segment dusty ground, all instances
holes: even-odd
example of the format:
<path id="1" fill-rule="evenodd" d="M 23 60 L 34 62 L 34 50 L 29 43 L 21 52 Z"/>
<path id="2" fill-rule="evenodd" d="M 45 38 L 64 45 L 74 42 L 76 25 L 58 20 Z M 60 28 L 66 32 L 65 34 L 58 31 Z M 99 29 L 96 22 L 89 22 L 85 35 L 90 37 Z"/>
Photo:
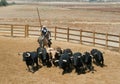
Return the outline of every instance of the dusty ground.
<path id="1" fill-rule="evenodd" d="M 62 70 L 54 67 L 50 68 L 43 67 L 33 74 L 29 72 L 27 72 L 25 64 L 22 60 L 22 57 L 18 55 L 19 52 L 30 51 L 34 51 L 38 47 L 37 38 L 19 38 L 13 37 L 15 38 L 7 37 L 0 37 L 0 84 L 76 84 L 80 83 L 85 84 L 120 84 L 120 64 L 120 53 L 114 52 L 112 52 L 108 50 L 97 48 L 105 52 L 104 56 L 105 60 L 105 63 L 106 67 L 102 68 L 98 67 L 94 65 L 96 72 L 92 73 L 89 73 L 78 75 L 72 71 L 73 72 L 68 74 L 62 75 L 61 72 L 62 74 Z M 53 43 L 52 47 L 56 47 L 58 45 L 62 48 L 71 48 L 74 52 L 77 51 L 83 52 L 88 51 L 89 51 L 94 47 L 91 47 L 75 44 L 64 42 L 53 41 Z"/>
<path id="2" fill-rule="evenodd" d="M 19 38 L 13 37 L 15 38 L 7 37 L 0 37 L 0 84 L 76 84 L 80 83 L 85 84 L 120 84 L 120 64 L 120 54 L 117 52 L 113 52 L 105 49 L 97 48 L 106 53 L 104 55 L 106 67 L 102 68 L 98 67 L 94 65 L 96 71 L 94 74 L 90 73 L 83 74 L 81 75 L 77 75 L 74 71 L 71 73 L 63 75 L 61 75 L 62 71 L 61 69 L 57 68 L 54 67 L 50 68 L 43 67 L 33 74 L 28 72 L 27 72 L 25 64 L 22 60 L 22 57 L 17 55 L 19 52 L 30 51 L 35 51 L 38 46 L 37 41 L 36 43 L 37 38 Z M 39 25 L 37 13 L 36 9 L 37 7 L 39 8 L 42 24 L 48 26 L 55 26 L 76 28 L 80 28 L 89 30 L 93 30 L 103 32 L 109 32 L 120 33 L 119 29 L 120 25 L 119 23 L 120 21 L 120 10 L 119 12 L 120 4 L 116 5 L 116 4 L 111 5 L 107 4 L 108 5 L 88 5 L 90 6 L 82 5 L 72 5 L 74 6 L 68 5 L 69 6 L 61 5 L 57 6 L 49 5 L 46 6 L 42 5 L 16 5 L 5 7 L 0 7 L 0 24 L 5 23 L 22 24 L 26 24 Z M 53 41 L 53 43 L 52 47 L 56 47 L 58 45 L 63 48 L 71 48 L 74 52 L 78 51 L 82 52 L 89 51 L 94 47 L 89 47 L 84 45 L 68 43 L 67 42 Z"/>

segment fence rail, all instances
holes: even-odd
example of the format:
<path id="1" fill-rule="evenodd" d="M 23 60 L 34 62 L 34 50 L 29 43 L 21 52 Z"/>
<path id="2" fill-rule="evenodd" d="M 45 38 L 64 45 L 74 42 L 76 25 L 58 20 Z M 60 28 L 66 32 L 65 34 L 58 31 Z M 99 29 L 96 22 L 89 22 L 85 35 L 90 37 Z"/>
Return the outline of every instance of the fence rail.
<path id="1" fill-rule="evenodd" d="M 120 51 L 120 34 L 118 35 L 116 34 L 104 33 L 93 31 L 89 31 L 78 29 L 74 29 L 67 27 L 69 28 L 55 27 L 49 27 L 49 31 L 50 30 L 52 34 L 52 38 L 56 40 L 60 40 L 64 41 L 77 43 L 89 45 L 96 46 L 104 47 L 108 49 L 114 49 L 118 51 Z M 9 24 L 0 24 L 0 35 L 6 36 L 10 36 L 12 37 L 16 36 L 25 37 L 30 37 L 37 36 L 37 38 L 40 34 L 40 28 L 39 26 L 27 25 L 10 24 Z"/>

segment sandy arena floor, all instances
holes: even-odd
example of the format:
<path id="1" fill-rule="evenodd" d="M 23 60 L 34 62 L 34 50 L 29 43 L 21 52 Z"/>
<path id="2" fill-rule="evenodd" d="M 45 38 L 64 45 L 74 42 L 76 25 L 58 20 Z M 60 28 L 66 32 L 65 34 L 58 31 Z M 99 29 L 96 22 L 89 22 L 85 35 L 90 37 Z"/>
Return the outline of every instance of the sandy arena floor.
<path id="1" fill-rule="evenodd" d="M 116 52 L 112 52 L 108 50 L 97 48 L 105 52 L 104 56 L 105 62 L 106 67 L 101 68 L 94 65 L 94 67 L 96 71 L 93 73 L 89 73 L 78 75 L 74 72 L 74 70 L 70 73 L 64 75 L 60 74 L 62 73 L 62 70 L 58 68 L 53 67 L 49 68 L 43 67 L 33 74 L 29 72 L 27 72 L 25 64 L 22 60 L 22 56 L 19 56 L 18 54 L 19 52 L 30 51 L 35 51 L 38 46 L 37 39 L 38 38 L 19 38 L 13 37 L 15 38 L 7 37 L 0 37 L 0 84 L 76 84 L 80 83 L 85 84 L 120 84 L 120 64 L 120 53 Z M 77 51 L 82 52 L 89 51 L 94 47 L 89 47 L 84 45 L 76 44 L 65 42 L 63 42 L 53 41 L 53 43 L 52 47 L 55 47 L 59 45 L 60 47 L 64 49 L 66 48 L 70 48 L 74 51 L 73 52 Z"/>
<path id="2" fill-rule="evenodd" d="M 105 52 L 104 56 L 105 62 L 106 67 L 101 68 L 94 65 L 96 72 L 92 73 L 89 73 L 78 75 L 73 70 L 72 73 L 62 75 L 62 70 L 58 68 L 53 67 L 49 68 L 43 67 L 33 74 L 29 72 L 27 72 L 25 63 L 22 60 L 22 56 L 17 55 L 20 52 L 30 51 L 34 51 L 38 48 L 37 38 L 33 38 L 7 37 L 1 37 L 0 35 L 0 84 L 120 84 L 120 53 L 104 49 L 98 48 L 99 49 L 103 52 Z M 111 4 L 103 5 L 105 4 L 99 5 L 80 5 L 76 5 L 72 4 L 74 5 L 54 5 L 56 6 L 50 5 L 15 5 L 4 7 L 0 7 L 0 24 L 6 24 L 4 23 L 11 24 L 22 24 L 39 25 L 39 23 L 36 8 L 39 8 L 42 24 L 48 26 L 58 26 L 63 27 L 78 28 L 102 32 L 107 32 L 120 33 L 120 5 L 118 4 Z M 75 52 L 77 51 L 82 52 L 89 51 L 94 47 L 77 44 L 70 43 L 66 42 L 54 41 L 53 39 L 53 43 L 52 47 L 60 46 L 60 47 L 64 49 L 66 48 L 70 48 Z"/>

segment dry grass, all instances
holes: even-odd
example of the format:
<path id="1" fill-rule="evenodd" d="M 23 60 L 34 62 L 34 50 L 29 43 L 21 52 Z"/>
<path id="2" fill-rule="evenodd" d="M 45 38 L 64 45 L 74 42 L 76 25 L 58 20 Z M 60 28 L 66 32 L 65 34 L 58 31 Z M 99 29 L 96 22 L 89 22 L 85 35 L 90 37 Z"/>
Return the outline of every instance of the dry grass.
<path id="1" fill-rule="evenodd" d="M 98 5 L 94 4 L 95 5 L 89 4 L 79 4 L 73 5 L 75 4 L 69 5 L 58 5 L 53 4 L 49 5 L 48 3 L 47 5 L 41 4 L 33 5 L 35 4 L 31 5 L 15 5 L 6 7 L 2 7 L 1 6 L 0 11 L 2 11 L 0 14 L 0 23 L 4 23 L 21 24 L 39 25 L 39 22 L 36 8 L 40 8 L 39 9 L 41 20 L 43 25 L 50 26 L 71 27 L 69 28 L 80 28 L 86 30 L 93 30 L 101 32 L 109 32 L 120 33 L 118 30 L 119 30 L 120 24 L 120 15 L 119 17 L 120 11 L 119 12 L 120 7 L 119 4 L 101 4 L 103 5 L 97 4 Z"/>

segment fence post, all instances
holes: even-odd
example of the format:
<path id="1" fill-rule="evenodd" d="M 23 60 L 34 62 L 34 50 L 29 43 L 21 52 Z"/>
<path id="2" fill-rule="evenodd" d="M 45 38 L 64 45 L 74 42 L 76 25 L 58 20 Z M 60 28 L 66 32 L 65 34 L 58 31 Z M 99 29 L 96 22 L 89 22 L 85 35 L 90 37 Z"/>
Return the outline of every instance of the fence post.
<path id="1" fill-rule="evenodd" d="M 11 37 L 13 37 L 13 25 L 11 23 Z"/>
<path id="2" fill-rule="evenodd" d="M 106 48 L 108 48 L 108 33 L 106 33 Z"/>
<path id="3" fill-rule="evenodd" d="M 69 42 L 69 26 L 67 29 L 67 42 Z"/>
<path id="4" fill-rule="evenodd" d="M 95 31 L 93 31 L 93 46 L 95 46 Z"/>
<path id="5" fill-rule="evenodd" d="M 80 29 L 80 44 L 82 44 L 82 29 Z"/>
<path id="6" fill-rule="evenodd" d="M 26 37 L 29 37 L 29 25 L 26 25 Z"/>
<path id="7" fill-rule="evenodd" d="M 55 33 L 54 31 L 55 35 L 54 39 L 56 40 L 56 37 L 57 27 L 55 27 Z"/>
<path id="8" fill-rule="evenodd" d="M 119 34 L 119 53 L 120 51 L 120 32 Z"/>
<path id="9" fill-rule="evenodd" d="M 25 27 L 25 32 L 24 33 L 26 38 L 27 34 L 26 29 L 27 29 L 26 24 Z"/>

